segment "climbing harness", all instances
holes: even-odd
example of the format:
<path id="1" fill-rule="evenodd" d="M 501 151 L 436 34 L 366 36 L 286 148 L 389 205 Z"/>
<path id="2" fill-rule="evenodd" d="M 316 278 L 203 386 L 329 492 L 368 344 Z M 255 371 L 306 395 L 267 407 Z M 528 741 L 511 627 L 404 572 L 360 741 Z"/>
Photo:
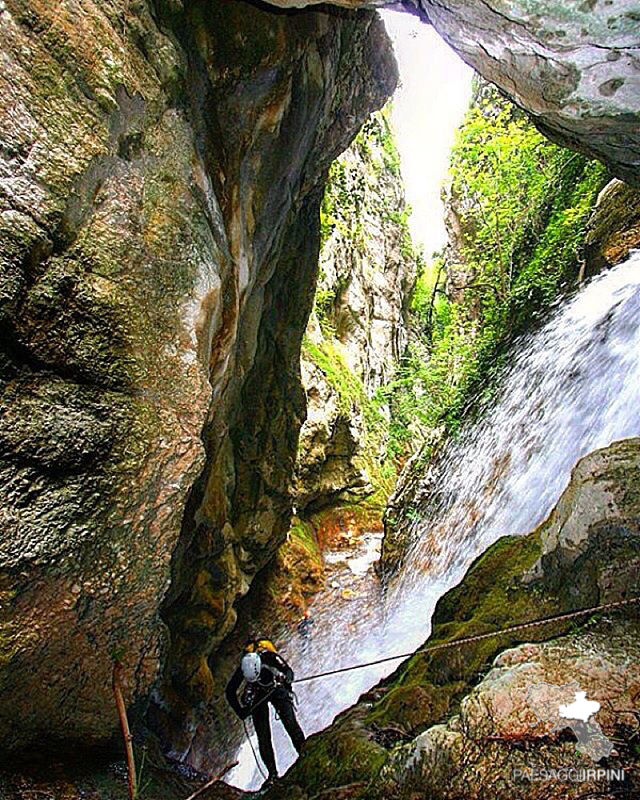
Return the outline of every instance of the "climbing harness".
<path id="1" fill-rule="evenodd" d="M 436 651 L 454 648 L 470 643 L 484 640 L 504 634 L 541 626 L 552 622 L 563 621 L 579 617 L 611 610 L 640 602 L 640 596 L 612 602 L 561 614 L 537 619 L 504 628 L 499 630 L 452 640 L 447 642 L 433 644 L 408 653 L 385 657 L 371 661 L 314 674 L 293 680 L 293 683 L 301 683 L 337 674 L 355 670 L 396 660 L 405 659 L 421 653 L 431 653 Z M 262 769 L 246 726 L 247 721 L 243 720 L 244 729 L 252 751 L 257 766 L 263 778 L 267 779 Z M 252 711 L 268 699 L 278 686 L 275 687 L 252 707 Z M 297 704 L 297 696 L 292 692 Z"/>
<path id="2" fill-rule="evenodd" d="M 252 753 L 258 769 L 263 778 L 267 781 L 268 777 L 264 773 L 262 769 L 258 758 L 250 735 L 247 729 L 246 720 L 243 719 L 243 725 L 246 737 L 249 742 Z M 274 686 L 263 698 L 253 705 L 251 707 L 251 713 L 264 702 L 266 702 L 278 687 Z"/>
<path id="3" fill-rule="evenodd" d="M 320 678 L 384 663 L 396 660 L 405 659 L 421 653 L 428 653 L 457 647 L 470 643 L 542 625 L 557 621 L 567 620 L 578 617 L 610 610 L 640 602 L 640 596 L 578 610 L 559 615 L 541 618 L 487 633 L 470 636 L 441 643 L 436 643 L 411 652 L 385 657 L 367 662 L 317 673 L 294 680 L 293 683 L 302 683 Z"/>
<path id="4" fill-rule="evenodd" d="M 246 720 L 242 720 L 246 737 L 249 742 L 257 767 L 262 777 L 266 780 L 267 778 L 262 769 L 258 758 L 250 735 L 247 729 Z M 263 703 L 267 701 L 270 697 L 282 684 L 276 684 L 269 692 L 254 705 L 251 706 L 251 712 L 252 712 Z M 296 694 L 293 690 L 289 690 L 293 699 L 294 705 L 297 709 L 298 703 L 298 698 Z M 280 717 L 279 716 L 276 711 L 276 716 L 279 721 Z"/>

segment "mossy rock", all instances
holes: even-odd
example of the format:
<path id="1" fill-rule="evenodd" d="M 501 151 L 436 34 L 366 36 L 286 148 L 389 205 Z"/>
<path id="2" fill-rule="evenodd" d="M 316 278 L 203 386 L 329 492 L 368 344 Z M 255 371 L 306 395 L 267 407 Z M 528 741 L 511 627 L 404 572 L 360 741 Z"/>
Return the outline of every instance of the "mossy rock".
<path id="1" fill-rule="evenodd" d="M 323 733 L 309 738 L 305 745 L 303 756 L 286 776 L 286 787 L 302 786 L 309 797 L 324 789 L 351 785 L 353 790 L 352 796 L 359 796 L 386 760 L 387 754 L 385 749 L 374 740 L 372 732 L 365 731 L 359 714 L 349 716 L 349 725 L 343 730 L 338 729 L 333 736 L 327 736 Z M 269 798 L 283 797 L 279 786 Z"/>
<path id="2" fill-rule="evenodd" d="M 437 645 L 552 616 L 633 593 L 640 556 L 640 527 L 638 523 L 637 492 L 640 439 L 622 441 L 582 459 L 574 470 L 571 481 L 551 516 L 528 536 L 506 536 L 496 542 L 471 565 L 462 581 L 439 600 L 434 613 L 432 634 L 425 646 Z M 322 788 L 341 786 L 342 782 L 360 782 L 356 797 L 369 797 L 369 785 L 393 750 L 373 749 L 376 732 L 388 726 L 414 735 L 445 721 L 459 710 L 462 700 L 484 676 L 499 653 L 520 643 L 559 640 L 588 621 L 587 615 L 571 620 L 556 620 L 430 653 L 418 653 L 402 664 L 394 673 L 360 699 L 359 704 L 338 717 L 331 728 L 311 738 L 309 754 L 305 753 L 286 778 L 306 790 L 310 798 Z M 338 741 L 345 752 L 369 754 L 372 768 L 369 773 L 362 769 L 342 771 L 331 762 Z M 568 527 L 568 520 L 576 524 L 572 531 L 582 545 L 576 554 L 558 532 Z M 589 515 L 575 514 L 586 500 L 589 505 Z M 579 579 L 584 572 L 588 580 Z"/>

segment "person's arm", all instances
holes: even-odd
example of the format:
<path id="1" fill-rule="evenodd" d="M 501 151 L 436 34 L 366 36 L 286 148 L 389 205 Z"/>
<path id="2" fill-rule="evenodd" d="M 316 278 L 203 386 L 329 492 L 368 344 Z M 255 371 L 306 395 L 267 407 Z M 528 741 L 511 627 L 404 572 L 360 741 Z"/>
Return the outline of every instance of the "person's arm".
<path id="1" fill-rule="evenodd" d="M 234 672 L 225 689 L 225 695 L 229 704 L 240 719 L 245 719 L 247 715 L 247 712 L 240 703 L 237 696 L 237 692 L 243 679 L 243 675 L 241 669 L 237 668 Z"/>
<path id="2" fill-rule="evenodd" d="M 268 652 L 260 655 L 265 665 L 275 669 L 282 674 L 284 681 L 288 683 L 292 683 L 294 679 L 294 672 L 285 660 L 279 655 L 276 653 Z"/>

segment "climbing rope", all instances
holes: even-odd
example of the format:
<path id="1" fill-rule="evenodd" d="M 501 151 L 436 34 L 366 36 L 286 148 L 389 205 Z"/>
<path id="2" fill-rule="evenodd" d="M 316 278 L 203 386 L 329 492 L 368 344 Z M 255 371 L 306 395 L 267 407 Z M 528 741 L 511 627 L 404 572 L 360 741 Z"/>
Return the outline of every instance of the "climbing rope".
<path id="1" fill-rule="evenodd" d="M 441 643 L 435 643 L 414 651 L 386 657 L 358 664 L 317 673 L 294 680 L 294 683 L 302 683 L 328 676 L 359 669 L 396 660 L 405 659 L 420 653 L 430 653 L 441 650 L 448 649 L 518 631 L 547 624 L 551 622 L 561 621 L 610 610 L 640 602 L 640 596 L 612 602 L 589 608 L 580 609 L 575 611 L 538 619 L 504 628 L 496 631 L 470 636 Z"/>
<path id="2" fill-rule="evenodd" d="M 294 680 L 293 683 L 300 683 L 396 660 L 405 659 L 421 653 L 428 653 L 462 646 L 470 643 L 484 640 L 501 635 L 544 625 L 553 622 L 564 621 L 583 616 L 604 612 L 640 602 L 640 596 L 564 613 L 537 619 L 500 629 L 496 631 L 470 636 L 441 643 L 435 643 L 411 652 L 386 657 L 358 664 L 317 673 Z M 243 720 L 244 730 L 250 745 L 257 766 L 263 778 L 267 779 L 261 767 L 250 736 L 247 730 L 246 721 Z M 267 701 L 277 687 L 273 688 L 268 694 L 252 707 L 252 711 L 262 703 Z"/>
<path id="3" fill-rule="evenodd" d="M 267 781 L 268 777 L 261 768 L 260 762 L 257 755 L 250 735 L 247 729 L 246 720 L 243 719 L 243 725 L 246 737 L 249 743 L 256 765 L 263 778 Z M 276 685 L 262 698 L 251 707 L 251 713 L 264 702 L 266 702 L 279 686 Z"/>
<path id="4" fill-rule="evenodd" d="M 243 720 L 243 724 L 246 737 L 249 742 L 257 768 L 264 779 L 267 780 L 267 776 L 262 769 L 257 755 L 250 735 L 247 729 L 246 720 Z"/>

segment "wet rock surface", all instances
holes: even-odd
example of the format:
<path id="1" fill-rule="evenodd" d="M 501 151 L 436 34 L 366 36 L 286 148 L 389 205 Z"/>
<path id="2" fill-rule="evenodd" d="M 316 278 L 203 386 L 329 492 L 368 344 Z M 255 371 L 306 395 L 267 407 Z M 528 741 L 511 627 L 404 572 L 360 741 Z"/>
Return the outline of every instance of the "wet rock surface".
<path id="1" fill-rule="evenodd" d="M 585 266 L 584 274 L 588 277 L 622 262 L 632 250 L 640 247 L 640 192 L 621 181 L 613 180 L 603 190 L 600 196 L 586 235 L 584 249 Z"/>
<path id="2" fill-rule="evenodd" d="M 123 663 L 127 705 L 140 717 L 155 685 L 150 722 L 175 757 L 188 758 L 218 733 L 203 712 L 219 694 L 226 676 L 214 672 L 210 658 L 237 619 L 234 604 L 285 537 L 291 514 L 291 479 L 305 402 L 297 364 L 313 296 L 319 243 L 319 210 L 327 167 L 392 90 L 396 71 L 382 26 L 371 12 L 321 11 L 276 14 L 261 6 L 240 2 L 87 2 L 80 13 L 71 3 L 6 0 L 0 6 L 3 75 L 0 79 L 0 337 L 0 751 L 15 751 L 44 741 L 49 749 L 114 745 L 118 730 L 110 683 L 114 661 Z M 514 96 L 550 136 L 604 159 L 623 179 L 638 181 L 637 22 L 628 2 L 582 4 L 569 19 L 565 3 L 508 3 L 508 14 L 485 3 L 429 3 L 430 20 L 468 61 Z M 567 516 L 570 539 L 553 527 L 496 545 L 467 575 L 462 592 L 447 594 L 436 615 L 436 638 L 484 629 L 519 615 L 623 595 L 637 571 L 637 443 L 630 443 L 579 476 L 578 495 L 588 497 L 584 526 Z M 475 650 L 465 665 L 418 657 L 315 740 L 278 795 L 305 797 L 326 789 L 335 796 L 358 796 L 389 758 L 389 747 L 426 732 L 453 711 L 498 651 L 515 641 Z M 4 784 L 61 798 L 79 795 L 63 775 L 54 790 L 44 783 Z M 384 362 L 356 364 L 384 381 Z M 81 790 L 88 797 L 105 795 L 95 783 Z M 361 283 L 354 299 L 364 302 L 371 287 Z M 189 781 L 157 795 L 187 792 Z"/>
<path id="3" fill-rule="evenodd" d="M 50 745 L 109 743 L 118 728 L 110 687 L 113 661 L 124 664 L 127 704 L 144 700 L 168 657 L 164 688 L 158 689 L 158 727 L 180 754 L 189 748 L 184 719 L 212 694 L 214 682 L 206 658 L 235 622 L 234 602 L 285 536 L 291 511 L 289 485 L 304 402 L 297 366 L 301 338 L 311 305 L 318 252 L 318 211 L 325 171 L 372 110 L 384 102 L 395 82 L 395 67 L 382 26 L 370 12 L 356 19 L 346 12 L 279 15 L 242 3 L 90 3 L 80 12 L 70 5 L 11 0 L 0 7 L 3 59 L 1 116 L 3 136 L 0 184 L 1 463 L 3 532 L 0 547 L 0 748 L 15 750 L 45 738 Z"/>
<path id="4" fill-rule="evenodd" d="M 157 28 L 146 5 L 127 16 L 122 3 L 90 4 L 80 17 L 73 8 L 10 1 L 0 11 L 3 57 L 0 227 L 2 352 L 0 363 L 2 536 L 0 547 L 0 748 L 17 748 L 45 735 L 50 746 L 67 737 L 86 743 L 109 739 L 116 723 L 110 685 L 114 658 L 126 665 L 128 701 L 146 691 L 156 675 L 164 631 L 157 608 L 168 583 L 170 556 L 177 539 L 185 498 L 205 459 L 200 434 L 212 392 L 200 348 L 216 321 L 205 305 L 219 289 L 223 241 L 222 223 L 195 192 L 195 176 L 203 167 L 186 114 L 170 101 L 170 82 L 180 79 L 180 56 L 173 42 Z M 154 54 L 145 59 L 140 41 Z"/>

